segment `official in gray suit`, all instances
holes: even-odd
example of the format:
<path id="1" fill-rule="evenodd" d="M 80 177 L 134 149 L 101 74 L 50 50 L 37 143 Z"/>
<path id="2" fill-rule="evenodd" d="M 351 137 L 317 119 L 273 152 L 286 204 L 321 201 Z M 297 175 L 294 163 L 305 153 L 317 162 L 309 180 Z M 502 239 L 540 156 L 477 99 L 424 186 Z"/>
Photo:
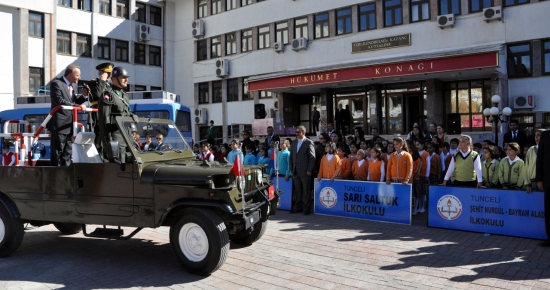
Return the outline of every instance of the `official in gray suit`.
<path id="1" fill-rule="evenodd" d="M 293 202 L 291 213 L 303 212 L 305 216 L 308 215 L 312 209 L 312 203 L 311 182 L 313 177 L 313 173 L 315 165 L 315 151 L 313 142 L 309 139 L 305 137 L 306 133 L 306 128 L 303 126 L 298 126 L 296 130 L 296 140 L 293 141 L 291 145 L 291 162 L 290 166 L 293 176 L 293 183 L 294 187 L 292 200 Z"/>

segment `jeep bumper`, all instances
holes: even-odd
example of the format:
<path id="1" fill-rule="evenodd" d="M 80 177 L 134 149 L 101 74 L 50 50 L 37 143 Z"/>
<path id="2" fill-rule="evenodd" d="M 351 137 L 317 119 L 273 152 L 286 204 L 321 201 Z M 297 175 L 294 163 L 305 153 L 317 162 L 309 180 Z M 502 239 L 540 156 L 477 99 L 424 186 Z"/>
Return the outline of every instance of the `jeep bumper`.
<path id="1" fill-rule="evenodd" d="M 264 222 L 268 219 L 270 215 L 274 215 L 278 206 L 279 202 L 279 192 L 275 192 L 272 186 L 268 185 L 263 186 L 246 193 L 245 192 L 246 199 L 252 198 L 252 203 L 244 208 L 244 210 L 241 210 L 234 213 L 234 216 L 238 216 L 240 215 L 245 226 L 245 230 L 252 228 L 258 221 Z M 268 190 L 268 194 L 267 196 L 264 194 L 265 190 Z"/>

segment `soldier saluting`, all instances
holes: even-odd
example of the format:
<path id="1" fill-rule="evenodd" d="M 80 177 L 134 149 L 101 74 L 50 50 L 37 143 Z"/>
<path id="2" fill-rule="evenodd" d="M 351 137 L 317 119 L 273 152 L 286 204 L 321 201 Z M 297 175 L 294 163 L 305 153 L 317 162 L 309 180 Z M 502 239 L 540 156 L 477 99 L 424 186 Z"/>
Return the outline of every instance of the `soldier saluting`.
<path id="1" fill-rule="evenodd" d="M 114 66 L 114 64 L 109 62 L 99 64 L 96 68 L 98 71 L 98 78 L 95 79 L 88 83 L 89 91 L 89 100 L 91 108 L 99 109 L 99 98 L 103 96 L 104 92 L 110 90 L 110 86 L 109 82 L 111 78 L 111 74 Z M 98 152 L 102 152 L 102 145 L 101 139 L 99 134 L 99 130 L 98 113 L 90 113 L 88 121 L 90 125 L 91 130 L 95 133 L 95 145 L 98 151 Z"/>
<path id="2" fill-rule="evenodd" d="M 116 116 L 131 116 L 128 96 L 124 90 L 128 85 L 129 74 L 125 68 L 119 66 L 112 69 L 112 85 L 110 88 L 106 88 L 99 98 L 99 110 L 98 114 L 99 124 L 99 131 L 101 139 L 103 143 L 104 155 L 110 159 L 118 157 L 116 156 L 109 156 L 107 148 L 109 148 L 109 142 L 114 141 L 118 141 L 121 156 L 125 156 L 126 148 L 127 146 L 122 133 L 117 126 L 116 121 Z"/>

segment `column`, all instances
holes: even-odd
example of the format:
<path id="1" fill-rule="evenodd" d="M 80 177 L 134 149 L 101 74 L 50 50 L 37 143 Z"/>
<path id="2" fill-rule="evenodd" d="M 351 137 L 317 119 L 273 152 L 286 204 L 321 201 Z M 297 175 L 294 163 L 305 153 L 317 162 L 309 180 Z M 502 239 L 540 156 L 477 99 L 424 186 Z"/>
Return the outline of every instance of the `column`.
<path id="1" fill-rule="evenodd" d="M 428 124 L 434 122 L 438 124 L 443 124 L 445 119 L 446 112 L 449 111 L 450 113 L 450 104 L 447 105 L 448 109 L 440 104 L 445 103 L 449 103 L 444 98 L 443 84 L 440 80 L 436 79 L 426 79 L 426 93 L 427 99 L 424 100 L 424 110 L 426 110 L 428 118 L 426 120 Z"/>

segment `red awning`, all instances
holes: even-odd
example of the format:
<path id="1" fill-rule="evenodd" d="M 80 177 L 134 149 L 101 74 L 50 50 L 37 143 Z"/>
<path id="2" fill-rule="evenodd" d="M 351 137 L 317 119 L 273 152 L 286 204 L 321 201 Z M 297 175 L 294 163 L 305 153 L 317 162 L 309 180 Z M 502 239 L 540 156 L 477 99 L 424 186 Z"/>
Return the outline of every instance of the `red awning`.
<path id="1" fill-rule="evenodd" d="M 292 87 L 298 87 L 314 85 L 335 83 L 349 81 L 375 79 L 380 78 L 405 76 L 423 74 L 486 68 L 499 66 L 499 57 L 498 52 L 491 52 L 450 57 L 420 60 L 382 64 L 336 70 L 331 70 L 306 74 L 301 74 L 249 81 L 249 91 L 269 90 Z"/>

